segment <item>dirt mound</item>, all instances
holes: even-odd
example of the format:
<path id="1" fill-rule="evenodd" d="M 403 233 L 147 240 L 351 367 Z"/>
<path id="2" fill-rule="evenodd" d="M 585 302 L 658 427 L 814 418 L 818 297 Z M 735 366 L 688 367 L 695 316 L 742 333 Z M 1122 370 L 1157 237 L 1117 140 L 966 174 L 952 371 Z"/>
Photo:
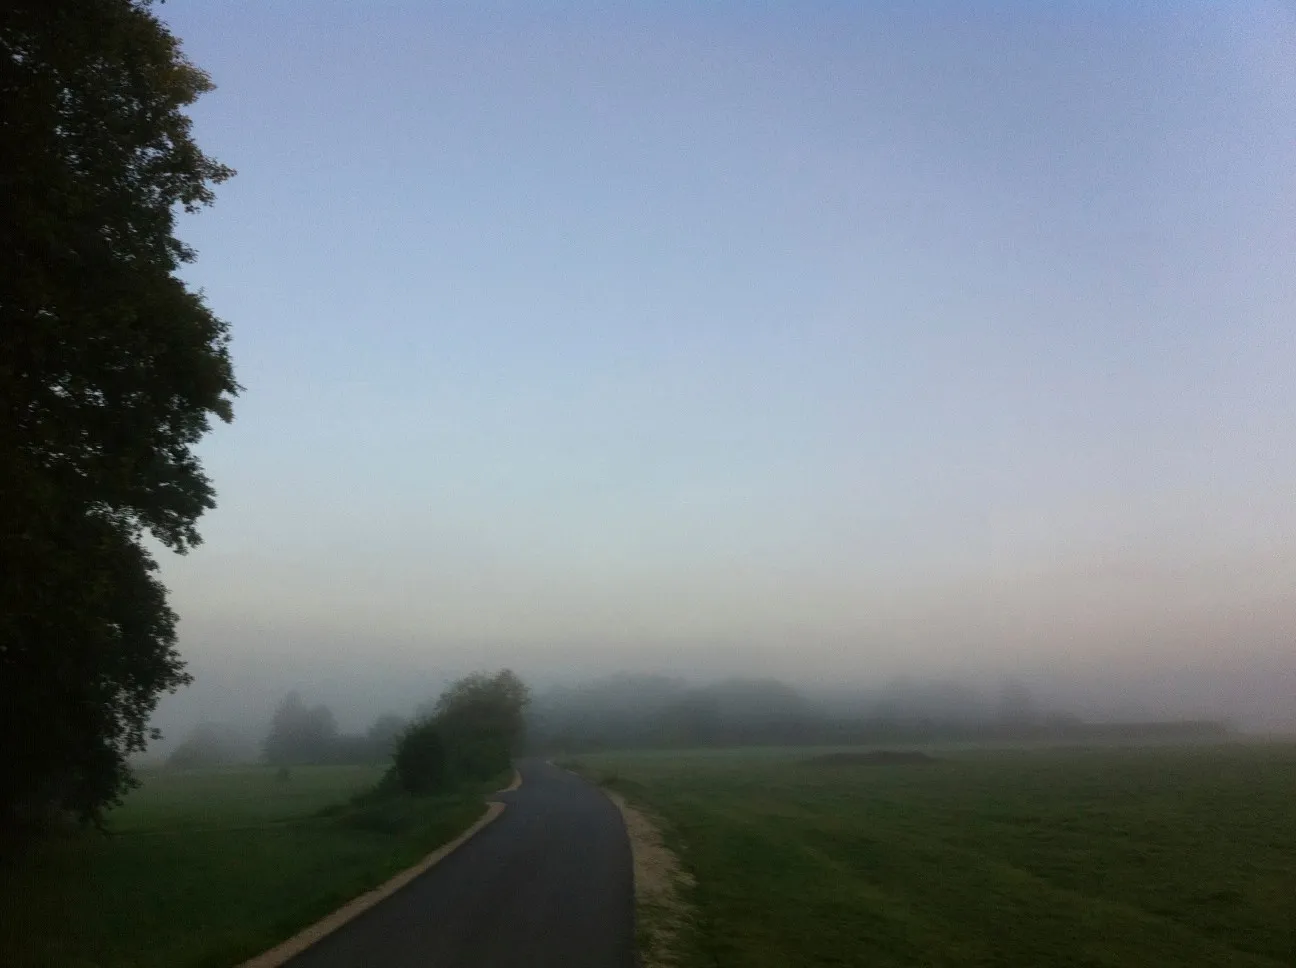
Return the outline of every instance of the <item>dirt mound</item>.
<path id="1" fill-rule="evenodd" d="M 900 751 L 876 750 L 863 752 L 842 752 L 819 755 L 804 761 L 807 765 L 822 766 L 887 765 L 931 764 L 939 761 L 927 754 L 920 751 Z"/>

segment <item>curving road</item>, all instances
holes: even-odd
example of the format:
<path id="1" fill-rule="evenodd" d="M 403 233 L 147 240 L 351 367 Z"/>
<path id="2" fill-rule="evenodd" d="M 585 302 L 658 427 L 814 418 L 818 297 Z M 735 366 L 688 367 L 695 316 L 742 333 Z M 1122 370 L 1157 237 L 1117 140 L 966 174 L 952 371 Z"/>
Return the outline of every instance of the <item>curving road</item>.
<path id="1" fill-rule="evenodd" d="M 603 794 L 580 778 L 544 762 L 529 760 L 518 764 L 523 784 L 518 790 L 493 796 L 508 805 L 501 816 L 423 875 L 287 963 L 289 968 L 634 968 L 633 881 L 629 844 L 618 810 Z"/>

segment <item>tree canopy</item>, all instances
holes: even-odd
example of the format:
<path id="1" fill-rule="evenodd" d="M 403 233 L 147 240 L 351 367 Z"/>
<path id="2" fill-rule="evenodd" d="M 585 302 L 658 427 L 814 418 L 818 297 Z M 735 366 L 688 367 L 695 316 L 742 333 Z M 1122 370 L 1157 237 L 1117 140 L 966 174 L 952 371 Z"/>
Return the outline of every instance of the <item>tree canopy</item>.
<path id="1" fill-rule="evenodd" d="M 525 730 L 525 710 L 530 700 L 529 689 L 515 673 L 506 668 L 493 675 L 474 673 L 452 683 L 431 707 L 421 709 L 420 714 L 402 736 L 396 750 L 394 769 L 402 787 L 412 793 L 431 792 L 457 781 L 488 779 L 508 768 L 513 754 L 520 748 Z"/>
<path id="2" fill-rule="evenodd" d="M 391 713 L 379 716 L 364 734 L 347 734 L 340 732 L 333 711 L 324 704 L 308 706 L 299 693 L 294 691 L 286 695 L 277 706 L 261 748 L 263 760 L 279 766 L 334 763 L 378 763 L 390 761 L 407 725 L 404 719 Z"/>
<path id="3" fill-rule="evenodd" d="M 263 745 L 265 761 L 276 765 L 324 763 L 334 759 L 338 736 L 338 728 L 332 711 L 324 704 L 308 707 L 298 692 L 291 692 L 280 703 L 273 716 L 270 729 Z"/>
<path id="4" fill-rule="evenodd" d="M 200 542 L 195 522 L 214 502 L 214 491 L 192 449 L 215 417 L 229 421 L 235 392 L 226 325 L 176 273 L 195 253 L 174 235 L 176 215 L 209 204 L 213 186 L 233 174 L 198 148 L 184 109 L 213 86 L 143 0 L 8 0 L 0 14 L 0 265 L 0 757 L 0 820 L 56 806 L 94 820 L 132 782 L 124 761 L 149 739 L 148 720 L 161 694 L 189 681 L 175 647 L 175 621 L 145 538 L 181 553 Z"/>

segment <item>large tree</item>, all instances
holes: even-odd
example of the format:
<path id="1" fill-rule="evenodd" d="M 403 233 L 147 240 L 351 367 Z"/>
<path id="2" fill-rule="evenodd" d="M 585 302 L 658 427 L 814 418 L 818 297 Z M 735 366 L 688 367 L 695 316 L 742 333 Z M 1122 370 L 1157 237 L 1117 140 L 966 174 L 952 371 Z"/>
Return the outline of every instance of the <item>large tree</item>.
<path id="1" fill-rule="evenodd" d="M 263 745 L 263 754 L 267 762 L 277 765 L 324 763 L 338 758 L 338 732 L 335 716 L 326 705 L 306 706 L 299 693 L 289 692 L 276 709 L 269 731 Z"/>
<path id="2" fill-rule="evenodd" d="M 530 701 L 530 690 L 515 673 L 505 668 L 492 676 L 481 673 L 473 673 L 451 684 L 438 699 L 432 720 L 447 752 L 447 764 L 451 773 L 462 777 L 487 778 L 507 768 L 512 755 L 520 748 L 525 733 L 525 710 Z"/>
<path id="3" fill-rule="evenodd" d="M 161 694 L 189 681 L 175 649 L 175 622 L 146 540 L 182 553 L 200 541 L 194 522 L 213 502 L 214 492 L 192 449 L 215 417 L 228 421 L 235 392 L 226 325 L 176 273 L 195 253 L 174 236 L 176 216 L 211 202 L 213 186 L 233 174 L 195 145 L 184 109 L 212 86 L 143 0 L 6 0 L 0 12 L 0 463 L 0 822 L 56 807 L 93 820 L 132 783 L 125 759 L 149 739 L 148 720 Z"/>
<path id="4" fill-rule="evenodd" d="M 423 704 L 397 744 L 391 776 L 408 792 L 420 794 L 439 791 L 458 781 L 489 779 L 509 767 L 512 754 L 520 748 L 525 730 L 525 710 L 530 700 L 529 689 L 512 670 L 504 669 L 492 676 L 475 672 L 451 684 L 434 703 Z"/>

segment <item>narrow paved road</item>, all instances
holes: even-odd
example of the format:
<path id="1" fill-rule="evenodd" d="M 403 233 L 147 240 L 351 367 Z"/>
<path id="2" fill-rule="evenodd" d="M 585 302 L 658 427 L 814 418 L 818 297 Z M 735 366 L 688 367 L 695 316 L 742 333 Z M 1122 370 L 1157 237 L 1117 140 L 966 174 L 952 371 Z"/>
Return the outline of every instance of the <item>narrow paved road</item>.
<path id="1" fill-rule="evenodd" d="M 287 968 L 630 968 L 634 965 L 632 866 L 628 842 L 618 810 L 597 789 L 566 771 L 535 760 L 521 762 L 522 787 L 493 797 L 508 804 L 502 815 L 465 844 L 401 890 L 290 961 Z"/>

